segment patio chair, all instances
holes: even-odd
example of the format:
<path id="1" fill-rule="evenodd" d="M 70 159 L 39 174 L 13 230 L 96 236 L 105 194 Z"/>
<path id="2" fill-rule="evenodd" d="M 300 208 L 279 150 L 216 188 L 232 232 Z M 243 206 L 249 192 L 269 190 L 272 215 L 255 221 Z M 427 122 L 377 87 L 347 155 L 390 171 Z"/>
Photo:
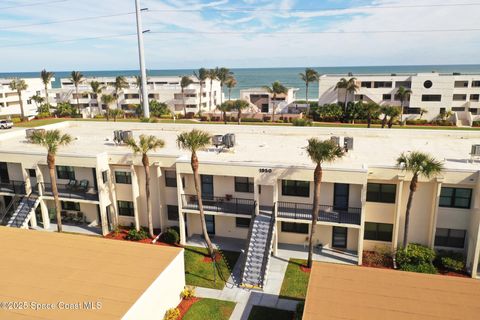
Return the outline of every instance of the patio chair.
<path id="1" fill-rule="evenodd" d="M 87 192 L 89 184 L 89 181 L 85 179 L 83 180 L 81 180 L 77 188 L 78 190 L 83 192 Z"/>
<path id="2" fill-rule="evenodd" d="M 68 188 L 66 189 L 70 189 L 72 190 L 77 188 L 78 184 L 77 180 L 69 180 L 69 181 L 66 186 Z"/>
<path id="3" fill-rule="evenodd" d="M 73 217 L 73 221 L 77 224 L 83 224 L 85 220 L 85 216 L 84 216 L 83 212 L 77 212 L 74 218 Z"/>

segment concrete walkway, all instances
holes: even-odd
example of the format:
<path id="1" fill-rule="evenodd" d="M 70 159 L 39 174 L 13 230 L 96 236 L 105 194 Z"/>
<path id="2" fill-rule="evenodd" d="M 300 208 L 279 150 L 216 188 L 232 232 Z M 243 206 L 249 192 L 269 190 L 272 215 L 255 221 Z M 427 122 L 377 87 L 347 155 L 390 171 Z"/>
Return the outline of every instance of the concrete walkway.
<path id="1" fill-rule="evenodd" d="M 284 299 L 278 298 L 285 273 L 288 264 L 288 260 L 271 256 L 268 275 L 265 287 L 263 291 L 242 288 L 238 287 L 239 282 L 242 262 L 244 257 L 242 252 L 235 266 L 231 276 L 222 290 L 213 289 L 198 287 L 196 289 L 196 296 L 204 298 L 209 298 L 236 302 L 235 308 L 230 318 L 232 320 L 247 320 L 253 306 L 257 305 L 291 311 L 295 311 L 298 301 L 294 300 Z"/>

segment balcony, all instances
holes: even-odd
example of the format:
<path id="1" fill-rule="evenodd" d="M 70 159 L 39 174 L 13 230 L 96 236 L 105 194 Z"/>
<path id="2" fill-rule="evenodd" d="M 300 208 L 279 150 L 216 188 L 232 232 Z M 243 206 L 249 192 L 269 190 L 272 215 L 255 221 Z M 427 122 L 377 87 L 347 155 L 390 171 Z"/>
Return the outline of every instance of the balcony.
<path id="1" fill-rule="evenodd" d="M 252 215 L 254 211 L 256 206 L 255 201 L 251 199 L 247 199 L 228 197 L 211 197 L 202 199 L 203 205 L 205 211 L 238 214 L 248 215 Z M 183 209 L 194 210 L 199 210 L 198 199 L 196 195 L 182 195 Z"/>
<path id="2" fill-rule="evenodd" d="M 0 192 L 3 193 L 8 193 L 15 194 L 24 195 L 26 194 L 25 183 L 24 181 L 14 181 L 12 180 L 8 182 L 0 182 Z"/>
<path id="3" fill-rule="evenodd" d="M 58 192 L 60 198 L 66 198 L 80 200 L 98 201 L 99 200 L 98 196 L 98 192 L 92 187 L 83 188 L 75 186 L 68 184 L 57 184 Z M 43 183 L 41 184 L 44 197 L 45 196 L 49 196 L 53 197 L 52 187 L 52 183 Z"/>
<path id="4" fill-rule="evenodd" d="M 352 208 L 350 207 L 345 210 L 336 210 L 333 206 L 323 205 L 319 205 L 319 216 L 318 221 L 323 222 L 327 222 L 343 224 L 351 224 L 360 225 L 361 221 L 361 208 Z M 312 217 L 313 204 L 307 204 L 288 202 L 278 202 L 278 211 L 277 216 L 281 218 L 286 218 L 298 220 L 306 220 L 310 221 Z"/>

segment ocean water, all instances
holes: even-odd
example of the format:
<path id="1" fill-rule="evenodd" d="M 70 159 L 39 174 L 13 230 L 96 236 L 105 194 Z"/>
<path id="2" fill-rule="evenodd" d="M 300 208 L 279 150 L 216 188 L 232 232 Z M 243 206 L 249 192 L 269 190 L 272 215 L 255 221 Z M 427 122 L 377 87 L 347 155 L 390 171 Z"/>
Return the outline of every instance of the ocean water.
<path id="1" fill-rule="evenodd" d="M 304 71 L 305 68 L 296 67 L 294 68 L 253 68 L 231 69 L 237 79 L 237 87 L 232 90 L 232 98 L 239 98 L 239 90 L 243 89 L 268 85 L 275 81 L 279 81 L 286 86 L 291 87 L 295 87 L 300 89 L 297 95 L 299 99 L 305 99 L 305 85 L 299 77 L 299 73 Z M 418 65 L 416 66 L 382 66 L 340 67 L 323 67 L 313 68 L 321 74 L 342 74 L 346 75 L 351 72 L 353 75 L 358 74 L 389 74 L 394 73 L 398 74 L 407 73 L 435 72 L 444 73 L 452 73 L 456 72 L 464 74 L 475 73 L 480 75 L 480 65 Z M 140 74 L 137 70 L 122 70 L 112 71 L 81 71 L 87 77 L 118 76 L 132 76 Z M 193 69 L 178 69 L 176 70 L 148 70 L 148 76 L 174 76 L 193 75 Z M 5 73 L 0 73 L 0 78 L 22 77 L 26 78 L 39 77 L 39 72 Z M 56 80 L 53 86 L 60 87 L 59 79 L 70 77 L 70 72 L 59 71 L 54 74 L 56 74 Z M 309 88 L 309 98 L 312 99 L 318 98 L 318 86 L 312 83 Z"/>

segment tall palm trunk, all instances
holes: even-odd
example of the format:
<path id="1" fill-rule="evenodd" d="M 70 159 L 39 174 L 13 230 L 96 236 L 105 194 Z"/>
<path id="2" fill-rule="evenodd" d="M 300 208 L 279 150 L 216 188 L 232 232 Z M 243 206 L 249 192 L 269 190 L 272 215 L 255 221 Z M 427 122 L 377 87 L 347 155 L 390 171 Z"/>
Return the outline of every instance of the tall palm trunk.
<path id="1" fill-rule="evenodd" d="M 203 236 L 207 245 L 210 257 L 214 258 L 214 252 L 212 244 L 209 236 L 207 230 L 204 211 L 200 185 L 200 176 L 198 172 L 199 163 L 198 162 L 198 158 L 196 152 L 192 152 L 191 159 L 191 165 L 194 176 L 194 185 L 196 192 L 200 214 L 201 223 Z"/>
<path id="2" fill-rule="evenodd" d="M 152 208 L 150 198 L 150 170 L 149 159 L 147 155 L 148 154 L 143 154 L 142 157 L 142 163 L 144 167 L 145 175 L 145 186 L 146 194 L 147 210 L 148 222 L 149 234 L 153 239 L 154 235 L 153 227 Z"/>
<path id="3" fill-rule="evenodd" d="M 186 109 L 185 97 L 184 93 L 184 89 L 183 87 L 181 88 L 182 100 L 184 112 L 184 113 L 185 118 L 187 114 Z"/>
<path id="4" fill-rule="evenodd" d="M 403 106 L 404 102 L 403 99 L 404 98 L 400 99 L 400 124 L 402 127 L 403 123 Z"/>
<path id="5" fill-rule="evenodd" d="M 77 106 L 77 110 L 80 114 L 80 112 L 79 96 L 78 85 L 75 85 L 76 95 Z"/>
<path id="6" fill-rule="evenodd" d="M 312 268 L 313 254 L 313 240 L 318 219 L 319 211 L 319 207 L 320 191 L 323 171 L 322 170 L 321 164 L 317 163 L 314 173 L 314 196 L 312 213 L 311 230 L 309 240 L 308 263 L 308 268 Z"/>
<path id="7" fill-rule="evenodd" d="M 308 98 L 309 85 L 307 81 L 306 84 L 306 103 L 308 104 L 309 101 Z"/>
<path id="8" fill-rule="evenodd" d="M 384 128 L 385 128 L 385 127 L 387 123 L 387 114 L 384 114 L 384 116 L 382 120 L 382 126 L 380 127 Z"/>
<path id="9" fill-rule="evenodd" d="M 110 116 L 110 111 L 109 104 L 106 104 L 106 119 L 108 123 Z"/>
<path id="10" fill-rule="evenodd" d="M 46 84 L 44 85 L 45 93 L 46 101 L 47 105 L 50 105 L 49 101 L 48 92 L 48 85 Z"/>
<path id="11" fill-rule="evenodd" d="M 223 113 L 223 118 L 224 124 L 227 124 L 226 113 L 226 111 L 221 112 Z"/>
<path id="12" fill-rule="evenodd" d="M 61 206 L 58 193 L 57 182 L 55 172 L 55 157 L 52 153 L 48 153 L 47 157 L 47 161 L 48 165 L 52 191 L 53 194 L 55 207 L 57 223 L 57 228 L 58 232 L 62 232 L 61 210 Z"/>
<path id="13" fill-rule="evenodd" d="M 275 101 L 272 101 L 272 117 L 271 121 L 272 123 L 274 122 L 275 114 L 275 108 L 276 110 L 275 103 L 277 102 L 273 102 L 276 101 L 276 94 L 274 94 L 273 96 L 273 100 Z"/>
<path id="14" fill-rule="evenodd" d="M 408 235 L 409 227 L 410 213 L 413 200 L 414 194 L 417 188 L 418 179 L 418 175 L 419 174 L 415 173 L 412 178 L 412 180 L 410 184 L 410 190 L 406 208 L 405 224 L 404 229 L 403 248 L 407 248 L 406 247 L 408 243 Z"/>
<path id="15" fill-rule="evenodd" d="M 18 92 L 18 93 L 20 105 L 21 117 L 23 121 L 25 118 L 24 106 L 22 96 L 21 90 L 20 90 L 16 92 Z"/>
<path id="16" fill-rule="evenodd" d="M 241 110 L 239 110 L 238 113 L 238 117 L 237 122 L 238 120 L 238 125 L 242 124 L 241 123 Z"/>
<path id="17" fill-rule="evenodd" d="M 372 118 L 370 113 L 368 113 L 367 118 L 367 128 L 371 128 L 371 124 Z"/>
<path id="18" fill-rule="evenodd" d="M 231 98 L 231 90 L 233 89 L 229 88 L 228 91 L 228 99 L 230 102 Z"/>

